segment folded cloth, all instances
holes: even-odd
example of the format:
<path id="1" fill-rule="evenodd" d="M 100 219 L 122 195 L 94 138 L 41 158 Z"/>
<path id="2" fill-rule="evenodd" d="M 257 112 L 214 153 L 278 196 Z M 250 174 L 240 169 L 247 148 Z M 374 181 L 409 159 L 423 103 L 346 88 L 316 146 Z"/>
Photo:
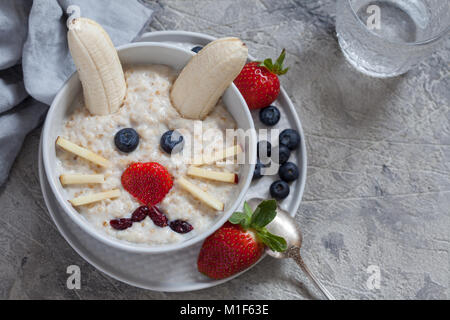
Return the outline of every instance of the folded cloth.
<path id="1" fill-rule="evenodd" d="M 136 0 L 9 0 L 1 0 L 0 5 L 0 185 L 4 184 L 12 164 L 18 153 L 25 137 L 29 132 L 40 124 L 48 108 L 59 89 L 75 70 L 75 66 L 68 50 L 66 21 L 68 17 L 66 10 L 71 5 L 79 6 L 81 16 L 93 19 L 103 26 L 116 46 L 130 42 L 138 36 L 149 24 L 153 10 Z"/>

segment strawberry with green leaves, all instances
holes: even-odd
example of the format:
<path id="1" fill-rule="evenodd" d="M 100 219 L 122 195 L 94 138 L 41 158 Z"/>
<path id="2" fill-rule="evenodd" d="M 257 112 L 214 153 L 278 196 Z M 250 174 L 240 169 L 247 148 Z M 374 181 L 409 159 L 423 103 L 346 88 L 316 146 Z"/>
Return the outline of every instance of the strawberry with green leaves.
<path id="1" fill-rule="evenodd" d="M 241 93 L 250 109 L 257 109 L 269 106 L 278 97 L 280 90 L 280 84 L 278 76 L 286 73 L 289 69 L 282 66 L 286 55 L 285 49 L 283 49 L 279 57 L 274 64 L 270 58 L 261 61 L 247 63 L 234 81 L 234 83 Z"/>
<path id="2" fill-rule="evenodd" d="M 254 212 L 246 201 L 243 212 L 235 212 L 229 220 L 219 229 L 205 240 L 200 251 L 197 264 L 200 272 L 214 279 L 221 279 L 226 278 L 242 271 L 249 267 L 259 260 L 263 253 L 266 245 L 273 251 L 282 252 L 288 248 L 285 239 L 269 232 L 265 227 L 275 218 L 277 205 L 275 200 L 265 200 L 260 203 Z"/>

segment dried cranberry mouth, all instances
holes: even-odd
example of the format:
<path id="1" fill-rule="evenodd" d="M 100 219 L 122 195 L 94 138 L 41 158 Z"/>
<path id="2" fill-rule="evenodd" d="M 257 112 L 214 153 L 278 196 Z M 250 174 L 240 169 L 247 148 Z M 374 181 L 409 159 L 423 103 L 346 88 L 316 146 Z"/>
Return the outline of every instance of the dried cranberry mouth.
<path id="1" fill-rule="evenodd" d="M 193 230 L 193 226 L 186 221 L 182 220 L 175 220 L 170 222 L 166 215 L 162 212 L 155 206 L 147 207 L 149 206 L 140 206 L 132 213 L 131 218 L 122 218 L 114 219 L 110 220 L 111 227 L 117 230 L 125 230 L 131 227 L 134 222 L 140 222 L 144 220 L 147 216 L 152 220 L 155 225 L 161 228 L 169 226 L 175 232 L 183 234 L 189 232 Z"/>

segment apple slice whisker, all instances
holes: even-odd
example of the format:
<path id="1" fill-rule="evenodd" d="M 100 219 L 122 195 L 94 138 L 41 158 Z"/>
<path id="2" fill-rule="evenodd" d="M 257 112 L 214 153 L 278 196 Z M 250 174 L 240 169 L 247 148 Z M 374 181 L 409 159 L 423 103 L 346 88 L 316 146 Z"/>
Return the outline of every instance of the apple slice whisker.
<path id="1" fill-rule="evenodd" d="M 108 167 L 111 163 L 106 159 L 85 148 L 81 147 L 74 143 L 59 136 L 56 141 L 56 144 L 65 150 L 83 158 L 96 164 L 103 167 Z"/>
<path id="2" fill-rule="evenodd" d="M 79 206 L 84 205 L 103 200 L 119 197 L 121 193 L 119 189 L 115 189 L 111 190 L 97 193 L 80 196 L 68 201 L 74 206 Z"/>
<path id="3" fill-rule="evenodd" d="M 190 193 L 190 194 L 210 207 L 218 211 L 223 211 L 224 209 L 224 203 L 209 194 L 194 184 L 182 177 L 181 177 L 177 179 L 178 184 L 186 191 Z"/>
<path id="4" fill-rule="evenodd" d="M 192 177 L 201 178 L 222 182 L 237 184 L 239 180 L 238 179 L 238 175 L 234 173 L 228 172 L 215 171 L 197 167 L 195 166 L 190 166 L 187 171 L 187 175 L 188 175 Z"/>
<path id="5" fill-rule="evenodd" d="M 105 182 L 105 180 L 104 175 L 100 174 L 61 174 L 59 178 L 62 185 L 83 184 L 93 183 L 94 184 L 100 184 Z"/>

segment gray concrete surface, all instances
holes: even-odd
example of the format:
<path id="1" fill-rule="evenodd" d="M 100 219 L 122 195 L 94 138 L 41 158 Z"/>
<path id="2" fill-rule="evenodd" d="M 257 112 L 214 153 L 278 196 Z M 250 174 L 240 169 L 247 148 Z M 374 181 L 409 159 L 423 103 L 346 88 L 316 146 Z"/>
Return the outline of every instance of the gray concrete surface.
<path id="1" fill-rule="evenodd" d="M 288 50 L 287 60 L 291 70 L 281 81 L 297 107 L 306 135 L 308 150 L 308 176 L 304 198 L 296 217 L 305 232 L 304 258 L 339 299 L 449 299 L 450 195 L 450 79 L 449 75 L 450 41 L 446 41 L 443 49 L 425 61 L 416 69 L 403 76 L 386 80 L 368 78 L 354 71 L 346 63 L 337 45 L 334 30 L 334 0 L 328 0 L 198 0 L 192 1 L 162 0 L 150 2 L 159 10 L 149 30 L 186 30 L 203 32 L 218 36 L 238 35 L 249 45 L 251 54 L 258 57 L 275 56 L 283 46 Z M 238 278 L 215 288 L 187 293 L 164 293 L 141 290 L 116 281 L 96 270 L 80 258 L 61 237 L 47 214 L 38 183 L 37 154 L 40 128 L 28 136 L 6 185 L 0 189 L 0 298 L 95 299 L 308 299 L 320 296 L 292 262 L 266 259 L 249 272 Z M 82 274 L 82 290 L 67 290 L 66 285 L 66 267 L 72 264 L 80 265 Z M 379 267 L 381 274 L 380 289 L 369 290 L 367 268 L 372 265 Z"/>

